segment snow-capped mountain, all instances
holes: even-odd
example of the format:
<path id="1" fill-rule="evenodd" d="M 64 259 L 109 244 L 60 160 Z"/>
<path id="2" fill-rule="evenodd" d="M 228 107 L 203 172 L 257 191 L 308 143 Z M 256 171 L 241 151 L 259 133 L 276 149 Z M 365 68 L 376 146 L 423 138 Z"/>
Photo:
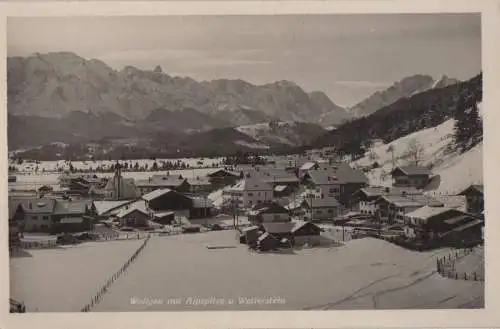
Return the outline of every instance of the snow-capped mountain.
<path id="1" fill-rule="evenodd" d="M 37 54 L 27 57 L 8 57 L 8 110 L 10 114 L 56 118 L 61 118 L 75 111 L 94 114 L 111 112 L 129 120 L 139 120 L 147 118 L 152 112 L 158 109 L 172 111 L 188 108 L 216 118 L 220 121 L 234 125 L 257 123 L 276 119 L 288 121 L 317 122 L 325 115 L 331 116 L 331 121 L 339 121 L 343 118 L 336 119 L 337 112 L 340 117 L 346 116 L 345 111 L 337 106 L 324 93 L 316 92 L 309 94 L 296 84 L 290 81 L 279 81 L 262 85 L 254 85 L 244 81 L 223 79 L 199 82 L 187 77 L 174 77 L 167 74 L 158 66 L 152 70 L 141 70 L 129 65 L 118 72 L 97 59 L 88 60 L 69 52 Z"/>
<path id="2" fill-rule="evenodd" d="M 354 117 L 360 117 L 367 116 L 377 111 L 382 108 L 391 104 L 403 98 L 406 98 L 431 89 L 443 88 L 457 83 L 460 81 L 444 75 L 437 79 L 435 79 L 428 75 L 416 75 L 407 77 L 395 83 L 385 90 L 376 92 L 367 98 L 352 107 L 347 112 Z"/>

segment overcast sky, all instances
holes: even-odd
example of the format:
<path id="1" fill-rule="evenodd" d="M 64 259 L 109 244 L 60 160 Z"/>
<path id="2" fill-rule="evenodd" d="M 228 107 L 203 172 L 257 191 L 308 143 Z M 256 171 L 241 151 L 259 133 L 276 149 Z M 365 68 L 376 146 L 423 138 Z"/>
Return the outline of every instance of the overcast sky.
<path id="1" fill-rule="evenodd" d="M 414 74 L 429 74 L 436 78 L 443 74 L 463 80 L 475 75 L 481 71 L 481 23 L 479 14 L 369 15 L 241 16 L 86 17 L 76 18 L 9 18 L 7 26 L 8 39 L 8 56 L 24 56 L 37 52 L 71 51 L 85 58 L 98 58 L 117 70 L 129 65 L 144 69 L 152 69 L 159 64 L 167 74 L 193 77 L 198 80 L 209 80 L 219 78 L 242 79 L 257 84 L 290 79 L 308 91 L 317 90 L 325 91 L 336 104 L 350 106 L 372 93 L 387 87 L 395 81 Z"/>

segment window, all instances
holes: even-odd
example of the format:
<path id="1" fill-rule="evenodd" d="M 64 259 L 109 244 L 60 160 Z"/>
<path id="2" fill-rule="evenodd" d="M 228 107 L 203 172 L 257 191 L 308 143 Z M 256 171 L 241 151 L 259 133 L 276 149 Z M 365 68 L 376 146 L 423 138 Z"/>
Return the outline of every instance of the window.
<path id="1" fill-rule="evenodd" d="M 259 200 L 256 202 L 260 204 L 261 202 L 261 200 Z"/>
<path id="2" fill-rule="evenodd" d="M 262 193 L 258 192 L 258 196 L 261 196 L 261 194 Z"/>
<path id="3" fill-rule="evenodd" d="M 252 192 L 248 192 L 248 196 L 253 196 L 253 193 Z"/>
<path id="4" fill-rule="evenodd" d="M 330 214 L 334 213 L 333 212 L 333 209 L 329 209 L 328 212 Z"/>
<path id="5" fill-rule="evenodd" d="M 32 220 L 36 221 L 37 219 L 38 221 L 38 216 L 32 216 L 32 218 L 31 216 Z"/>
<path id="6" fill-rule="evenodd" d="M 43 220 L 46 221 L 50 220 L 49 219 L 49 216 L 43 216 Z"/>

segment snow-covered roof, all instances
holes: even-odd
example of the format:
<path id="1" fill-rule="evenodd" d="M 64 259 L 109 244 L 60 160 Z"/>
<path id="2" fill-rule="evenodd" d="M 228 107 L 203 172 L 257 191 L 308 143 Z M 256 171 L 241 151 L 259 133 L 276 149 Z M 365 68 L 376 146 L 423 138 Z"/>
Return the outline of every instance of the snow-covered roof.
<path id="1" fill-rule="evenodd" d="M 150 201 L 155 199 L 166 194 L 171 192 L 173 190 L 169 189 L 158 189 L 143 195 L 142 198 L 147 201 Z"/>
<path id="2" fill-rule="evenodd" d="M 418 209 L 407 214 L 405 215 L 408 217 L 413 218 L 417 218 L 426 220 L 437 215 L 439 215 L 447 212 L 452 210 L 456 211 L 458 211 L 447 207 L 437 207 L 425 206 Z"/>
<path id="3" fill-rule="evenodd" d="M 309 170 L 313 168 L 316 164 L 315 162 L 307 162 L 303 164 L 300 168 L 300 170 Z"/>
<path id="4" fill-rule="evenodd" d="M 146 206 L 143 200 L 138 200 L 133 203 L 128 205 L 124 205 L 117 214 L 116 216 L 119 218 L 125 217 L 127 215 L 135 211 L 138 211 L 146 215 L 148 215 L 147 207 Z"/>
<path id="5" fill-rule="evenodd" d="M 259 179 L 251 177 L 252 178 L 246 178 L 231 188 L 231 190 L 236 191 L 271 191 L 274 189 L 269 184 Z"/>
<path id="6" fill-rule="evenodd" d="M 393 173 L 398 170 L 402 172 L 406 175 L 412 176 L 415 175 L 432 175 L 432 173 L 427 167 L 421 166 L 410 165 L 406 166 L 402 166 L 398 167 L 393 170 Z"/>
<path id="7" fill-rule="evenodd" d="M 94 201 L 93 203 L 97 213 L 100 216 L 110 211 L 120 207 L 126 204 L 134 202 L 129 200 L 125 200 L 123 201 Z"/>
<path id="8" fill-rule="evenodd" d="M 162 218 L 168 216 L 174 215 L 176 213 L 173 211 L 162 211 L 158 212 L 155 212 L 154 211 L 153 216 L 157 218 Z"/>

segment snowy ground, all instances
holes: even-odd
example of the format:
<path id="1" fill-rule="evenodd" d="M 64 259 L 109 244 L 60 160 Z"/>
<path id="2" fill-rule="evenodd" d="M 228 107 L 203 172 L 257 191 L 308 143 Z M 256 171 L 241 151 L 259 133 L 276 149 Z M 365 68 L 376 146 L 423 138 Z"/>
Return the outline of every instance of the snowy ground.
<path id="1" fill-rule="evenodd" d="M 180 161 L 193 168 L 206 167 L 212 167 L 213 164 L 219 165 L 223 159 L 221 158 L 215 158 L 211 159 L 207 158 L 181 158 L 177 159 L 158 159 L 154 160 L 144 159 L 130 160 L 120 161 L 120 163 L 126 162 L 132 166 L 137 162 L 141 166 L 148 165 L 148 168 L 152 166 L 155 161 L 159 165 L 163 161 L 175 163 L 175 162 Z M 19 165 L 15 163 L 10 163 L 15 166 L 22 172 L 33 172 L 38 165 L 39 172 L 43 169 L 46 171 L 57 171 L 58 167 L 64 170 L 69 170 L 69 163 L 63 159 L 58 161 L 41 161 L 41 164 L 30 163 L 26 161 L 23 164 Z M 98 161 L 72 161 L 71 163 L 75 169 L 86 169 L 95 168 L 99 166 L 105 167 L 109 167 L 115 164 L 117 160 L 100 160 Z"/>
<path id="2" fill-rule="evenodd" d="M 9 189 L 22 190 L 32 190 L 37 189 L 43 185 L 58 186 L 58 178 L 62 173 L 44 173 L 46 174 L 38 173 L 39 174 L 32 173 L 28 174 L 17 174 L 17 182 L 8 183 Z M 186 178 L 204 177 L 209 174 L 217 170 L 217 168 L 205 168 L 201 169 L 174 170 L 168 171 L 170 173 L 168 174 L 176 176 L 181 175 Z M 157 171 L 155 172 L 123 172 L 122 175 L 125 178 L 133 178 L 136 180 L 143 180 L 147 179 L 153 175 L 165 175 L 167 171 Z M 112 177 L 113 173 L 97 173 L 97 177 Z"/>
<path id="3" fill-rule="evenodd" d="M 235 231 L 221 231 L 201 234 L 164 237 L 153 237 L 144 252 L 124 278 L 117 281 L 94 311 L 194 310 L 321 309 L 381 309 L 483 307 L 484 299 L 484 284 L 479 282 L 446 279 L 435 273 L 436 256 L 449 253 L 447 250 L 419 253 L 406 250 L 383 241 L 369 238 L 350 241 L 347 245 L 333 248 L 307 249 L 291 254 L 260 254 L 249 252 L 245 246 L 237 244 Z M 239 303 L 239 297 L 276 298 L 273 304 L 266 305 Z M 233 245 L 237 248 L 210 250 L 206 246 L 224 246 Z M 194 305 L 190 297 L 205 301 L 209 305 Z M 134 297 L 140 300 L 149 300 L 154 302 L 130 303 Z M 235 304 L 228 304 L 232 298 Z"/>
<path id="4" fill-rule="evenodd" d="M 75 246 L 62 247 L 55 249 L 36 249 L 22 251 L 20 256 L 10 259 L 10 284 L 11 298 L 25 303 L 28 312 L 64 312 L 68 311 L 77 312 L 84 306 L 101 287 L 110 276 L 116 272 L 139 247 L 143 240 L 127 240 L 125 241 L 99 242 L 90 242 Z M 126 276 L 119 278 L 126 280 Z"/>
<path id="5" fill-rule="evenodd" d="M 409 164 L 410 159 L 403 157 L 406 151 L 413 140 L 418 141 L 423 150 L 421 157 L 421 165 L 433 164 L 433 174 L 438 175 L 440 183 L 433 187 L 433 190 L 438 193 L 449 194 L 454 194 L 466 188 L 471 184 L 483 184 L 482 142 L 464 154 L 459 155 L 455 152 L 451 152 L 447 151 L 447 147 L 453 140 L 453 132 L 454 120 L 451 119 L 436 127 L 422 130 L 403 137 L 390 143 L 386 144 L 379 143 L 372 148 L 362 159 L 355 161 L 354 165 L 361 166 L 369 166 L 375 161 L 379 163 L 381 167 L 371 171 L 368 175 L 371 185 L 391 186 L 392 182 L 389 174 L 393 167 L 392 163 L 393 155 L 388 150 L 391 145 L 394 149 L 395 166 Z"/>

